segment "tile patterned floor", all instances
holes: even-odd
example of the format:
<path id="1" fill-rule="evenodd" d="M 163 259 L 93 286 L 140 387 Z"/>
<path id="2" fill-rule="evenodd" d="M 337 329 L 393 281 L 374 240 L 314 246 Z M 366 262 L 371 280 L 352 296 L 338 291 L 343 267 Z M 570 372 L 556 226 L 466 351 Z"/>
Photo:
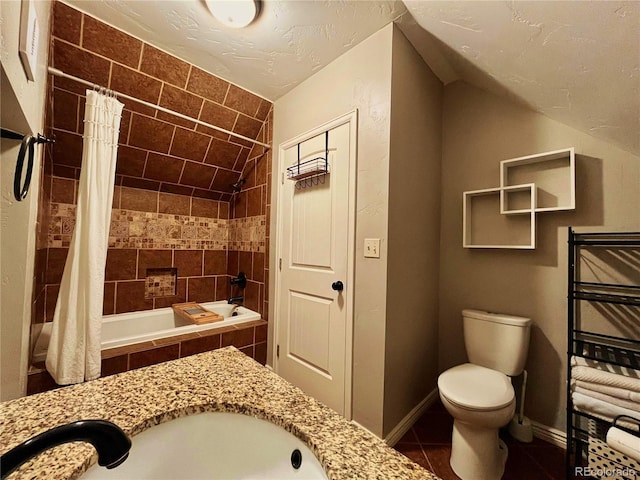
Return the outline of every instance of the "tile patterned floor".
<path id="1" fill-rule="evenodd" d="M 453 420 L 438 400 L 416 423 L 400 440 L 394 448 L 415 462 L 434 472 L 444 480 L 459 480 L 449 465 L 449 460 L 451 448 L 451 432 Z M 512 439 L 507 433 L 501 432 L 500 436 L 508 446 L 509 454 L 503 480 L 561 480 L 565 478 L 564 461 L 564 450 L 560 448 L 538 439 L 529 444 L 524 444 Z"/>

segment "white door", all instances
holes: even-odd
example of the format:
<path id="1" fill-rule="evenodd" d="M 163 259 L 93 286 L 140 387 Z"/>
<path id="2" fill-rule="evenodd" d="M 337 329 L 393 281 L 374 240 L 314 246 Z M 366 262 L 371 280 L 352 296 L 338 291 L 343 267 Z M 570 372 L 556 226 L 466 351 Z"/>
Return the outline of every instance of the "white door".
<path id="1" fill-rule="evenodd" d="M 328 128 L 311 138 L 305 136 L 298 142 L 287 142 L 281 150 L 281 165 L 286 172 L 280 186 L 280 227 L 279 248 L 280 259 L 276 314 L 276 369 L 277 373 L 309 394 L 348 418 L 350 414 L 352 295 L 353 221 L 355 214 L 353 189 L 355 165 L 355 113 L 342 118 L 342 124 Z M 286 178 L 287 167 L 304 161 L 325 156 L 325 136 L 324 131 L 328 131 L 329 174 L 299 184 Z"/>

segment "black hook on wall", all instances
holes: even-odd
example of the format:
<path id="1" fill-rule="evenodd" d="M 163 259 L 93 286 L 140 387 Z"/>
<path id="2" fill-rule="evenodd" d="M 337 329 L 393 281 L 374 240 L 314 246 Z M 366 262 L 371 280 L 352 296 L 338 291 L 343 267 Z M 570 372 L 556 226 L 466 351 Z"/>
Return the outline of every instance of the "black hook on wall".
<path id="1" fill-rule="evenodd" d="M 24 135 L 5 129 L 0 129 L 1 138 L 16 140 L 21 140 L 20 148 L 16 164 L 16 169 L 14 177 L 14 196 L 18 202 L 26 199 L 30 185 L 33 168 L 34 156 L 34 145 L 44 143 L 55 143 L 55 139 L 51 139 L 39 134 L 35 138 L 29 134 Z M 28 151 L 28 158 L 27 169 L 25 174 L 24 183 L 21 184 L 24 160 Z"/>

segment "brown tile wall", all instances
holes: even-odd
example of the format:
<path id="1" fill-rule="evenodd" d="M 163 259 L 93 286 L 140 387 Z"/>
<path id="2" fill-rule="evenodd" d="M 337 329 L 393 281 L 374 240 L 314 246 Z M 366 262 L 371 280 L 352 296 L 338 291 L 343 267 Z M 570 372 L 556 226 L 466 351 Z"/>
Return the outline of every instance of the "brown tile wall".
<path id="1" fill-rule="evenodd" d="M 55 1 L 53 9 L 53 29 L 50 64 L 64 72 L 254 139 L 262 134 L 272 103 L 227 82 L 62 3 Z M 116 181 L 117 185 L 226 201 L 231 199 L 232 185 L 242 177 L 247 161 L 253 161 L 262 152 L 252 148 L 252 143 L 130 101 L 123 101 L 125 108 L 122 119 Z M 58 77 L 50 77 L 50 91 L 48 125 L 57 140 L 52 159 L 54 176 L 78 179 L 81 160 L 85 87 L 76 82 Z"/>
<path id="2" fill-rule="evenodd" d="M 245 305 L 254 310 L 261 312 L 263 318 L 268 320 L 268 278 L 269 240 L 272 151 L 256 145 L 246 165 L 243 176 L 246 180 L 241 192 L 233 195 L 230 202 L 231 227 L 228 257 L 228 272 L 233 275 L 237 272 L 244 271 L 248 279 L 247 286 L 244 292 Z M 273 111 L 270 110 L 258 138 L 265 143 L 272 144 Z M 248 231 L 249 239 L 258 242 L 246 245 Z M 238 295 L 233 286 L 232 296 Z M 250 228 L 242 228 L 243 224 Z M 234 221 L 237 228 L 233 229 Z"/>
<path id="3" fill-rule="evenodd" d="M 122 347 L 113 348 L 102 352 L 101 377 L 107 376 L 151 365 L 229 346 L 234 346 L 247 355 L 263 365 L 266 363 L 267 322 L 260 320 L 242 325 L 225 327 L 211 332 L 199 332 Z M 58 387 L 48 373 L 40 368 L 33 371 L 28 377 L 27 394 L 29 395 L 53 389 Z"/>
<path id="4" fill-rule="evenodd" d="M 167 307 L 174 303 L 189 301 L 201 302 L 228 299 L 230 295 L 226 245 L 211 240 L 202 241 L 180 238 L 163 249 L 163 243 L 153 242 L 159 237 L 164 242 L 163 234 L 147 231 L 148 222 L 142 224 L 134 219 L 155 214 L 166 219 L 181 218 L 201 225 L 222 221 L 226 230 L 229 205 L 225 202 L 119 187 L 115 193 L 109 246 L 105 271 L 105 287 L 104 314 L 123 313 L 133 311 Z M 75 220 L 75 205 L 59 202 L 68 198 L 66 190 L 55 186 L 59 184 L 67 186 L 73 192 L 78 183 L 62 178 L 52 177 L 53 190 L 47 248 L 43 250 L 43 260 L 44 306 L 38 314 L 37 322 L 52 320 L 57 296 Z M 145 277 L 149 268 L 177 268 L 178 281 L 176 296 L 145 298 Z M 140 208 L 146 207 L 144 212 L 117 208 L 125 205 Z M 114 230 L 124 229 L 125 237 L 114 237 Z M 141 229 L 140 236 L 133 237 L 133 229 Z M 68 216 L 57 216 L 63 210 Z M 190 216 L 196 213 L 202 216 Z M 199 244 L 199 248 L 192 247 Z"/>
<path id="5" fill-rule="evenodd" d="M 46 296 L 46 269 L 48 234 L 48 227 L 50 222 L 48 206 L 51 202 L 52 194 L 52 166 L 53 150 L 51 144 L 43 144 L 41 148 L 42 156 L 40 177 L 42 186 L 38 190 L 38 213 L 36 223 L 36 249 L 34 261 L 34 266 L 32 304 L 32 323 L 37 327 L 32 329 L 32 347 L 39 330 L 36 325 L 44 322 L 44 316 Z M 51 108 L 45 108 L 45 125 L 48 125 L 51 112 Z M 51 137 L 51 129 L 45 128 L 45 135 Z M 46 85 L 51 93 L 53 85 Z M 51 101 L 51 95 L 48 95 L 49 101 Z"/>
<path id="6" fill-rule="evenodd" d="M 43 208 L 39 208 L 36 226 L 37 235 L 36 240 L 36 249 L 34 263 L 33 289 L 32 300 L 32 323 L 36 324 L 44 322 L 44 317 L 46 294 L 46 273 L 47 251 L 47 230 L 49 222 L 48 214 L 49 209 Z M 43 170 L 41 175 L 43 186 L 39 192 L 39 206 L 50 204 L 51 194 L 51 175 L 45 175 Z"/>
<path id="7" fill-rule="evenodd" d="M 187 249 L 173 245 L 163 248 L 157 246 L 158 235 L 150 234 L 145 237 L 154 240 L 147 245 L 110 245 L 105 286 L 105 313 L 164 307 L 185 300 L 206 301 L 244 294 L 246 305 L 266 317 L 269 198 L 271 152 L 247 142 L 135 103 L 125 101 L 119 145 L 114 206 L 114 212 L 132 211 L 213 218 L 227 221 L 229 239 L 233 239 L 222 252 L 209 244 Z M 63 3 L 54 2 L 50 64 L 68 73 L 265 142 L 272 142 L 272 104 L 217 77 L 100 22 Z M 81 159 L 85 87 L 72 81 L 50 76 L 46 117 L 47 135 L 55 135 L 56 144 L 45 153 L 38 223 L 40 231 L 34 277 L 33 322 L 38 323 L 52 318 L 67 250 L 75 219 L 70 217 L 58 224 L 50 215 L 55 204 L 71 205 L 75 204 Z M 145 300 L 142 268 L 178 267 L 177 296 Z M 246 292 L 230 291 L 228 279 L 243 269 L 249 279 Z M 232 194 L 230 185 L 242 178 L 247 179 L 240 194 Z M 129 230 L 133 223 L 119 218 L 122 227 Z"/>

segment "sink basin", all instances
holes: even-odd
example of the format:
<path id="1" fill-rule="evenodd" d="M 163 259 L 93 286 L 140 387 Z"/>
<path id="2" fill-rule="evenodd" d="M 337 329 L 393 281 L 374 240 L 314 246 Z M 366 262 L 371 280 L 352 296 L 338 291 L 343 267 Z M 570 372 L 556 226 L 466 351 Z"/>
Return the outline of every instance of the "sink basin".
<path id="1" fill-rule="evenodd" d="M 110 470 L 94 465 L 82 476 L 82 480 L 101 479 L 172 479 L 327 479 L 322 466 L 303 442 L 280 427 L 267 421 L 240 414 L 217 412 L 206 412 L 176 419 L 153 427 L 132 438 L 132 447 L 128 459 L 117 468 Z M 300 462 L 299 468 L 293 468 L 292 459 Z"/>

